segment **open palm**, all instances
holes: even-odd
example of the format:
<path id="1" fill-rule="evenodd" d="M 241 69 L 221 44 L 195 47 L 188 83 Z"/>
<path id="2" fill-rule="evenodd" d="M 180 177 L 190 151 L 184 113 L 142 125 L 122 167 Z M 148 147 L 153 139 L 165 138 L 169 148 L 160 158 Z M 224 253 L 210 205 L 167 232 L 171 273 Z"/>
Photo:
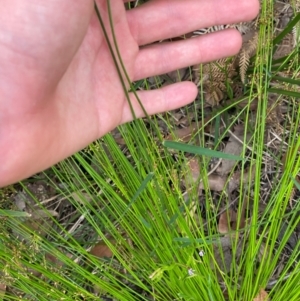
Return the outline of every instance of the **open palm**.
<path id="1" fill-rule="evenodd" d="M 1 23 L 0 36 L 0 186 L 4 186 L 40 171 L 76 152 L 122 123 L 133 120 L 117 71 L 94 9 L 94 1 L 88 0 L 74 1 L 70 0 L 34 1 L 12 0 L 1 1 L 0 16 Z M 177 36 L 197 29 L 214 25 L 238 22 L 254 18 L 258 11 L 258 0 L 153 0 L 135 9 L 125 12 L 123 0 L 111 0 L 111 8 L 117 42 L 127 71 L 132 81 L 170 71 L 178 68 L 235 54 L 241 46 L 241 38 L 236 31 L 230 30 L 174 43 L 152 43 L 160 40 Z M 194 84 L 185 82 L 152 91 L 140 91 L 139 96 L 147 112 L 151 114 L 176 108 L 191 102 L 196 96 L 197 90 Z M 107 0 L 97 0 L 96 2 L 105 26 L 111 39 Z M 143 114 L 133 96 L 132 99 L 136 114 L 140 118 Z"/>

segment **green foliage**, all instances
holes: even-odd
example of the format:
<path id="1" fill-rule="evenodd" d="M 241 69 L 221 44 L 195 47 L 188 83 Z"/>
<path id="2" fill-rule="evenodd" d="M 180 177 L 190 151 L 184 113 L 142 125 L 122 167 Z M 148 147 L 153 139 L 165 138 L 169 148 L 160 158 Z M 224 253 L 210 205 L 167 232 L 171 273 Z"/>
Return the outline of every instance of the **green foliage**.
<path id="1" fill-rule="evenodd" d="M 272 60 L 273 49 L 265 46 L 279 43 L 298 21 L 298 14 L 286 30 L 272 40 L 269 24 L 261 24 L 257 53 L 248 72 L 249 84 L 245 86 L 247 105 L 230 119 L 231 125 L 242 119 L 245 124 L 245 132 L 251 132 L 252 136 L 243 146 L 242 158 L 218 151 L 220 135 L 211 150 L 176 142 L 163 141 L 157 117 L 134 121 L 119 128 L 123 143 L 119 145 L 112 133 L 95 142 L 86 149 L 47 171 L 43 176 L 56 191 L 55 199 L 61 208 L 65 208 L 68 217 L 60 220 L 50 215 L 34 227 L 27 222 L 28 212 L 1 210 L 0 283 L 6 284 L 9 289 L 6 293 L 5 300 L 96 300 L 106 297 L 119 300 L 253 300 L 260 289 L 267 289 L 272 300 L 299 300 L 300 266 L 299 262 L 300 246 L 299 240 L 281 261 L 293 234 L 300 222 L 300 203 L 295 203 L 290 211 L 290 199 L 299 187 L 297 180 L 300 168 L 300 141 L 299 132 L 300 116 L 299 93 L 292 88 L 300 84 L 297 78 L 299 55 L 297 50 L 283 60 Z M 224 159 L 240 160 L 239 170 L 243 176 L 250 165 L 253 174 L 247 181 L 241 176 L 237 199 L 238 223 L 242 220 L 244 198 L 251 200 L 246 209 L 252 213 L 245 228 L 230 232 L 229 240 L 233 255 L 228 270 L 224 273 L 224 266 L 228 263 L 224 246 L 224 235 L 219 233 L 218 222 L 220 215 L 221 202 L 230 203 L 225 190 L 220 192 L 220 201 L 214 202 L 208 184 L 207 157 L 220 157 Z M 278 98 L 288 102 L 289 118 L 285 123 L 281 149 L 275 154 L 265 145 L 266 121 L 268 117 L 268 98 L 270 93 L 276 93 Z M 201 180 L 204 184 L 205 199 L 199 200 L 197 184 L 193 182 L 185 194 L 182 190 L 182 182 L 187 159 L 184 153 L 173 149 L 196 153 L 199 157 Z M 275 170 L 281 176 L 274 179 L 274 184 L 262 212 L 262 172 L 268 158 L 274 158 L 278 165 Z M 89 250 L 100 241 L 112 252 L 113 256 L 96 258 Z M 215 114 L 213 118 L 217 128 L 221 127 L 220 115 L 239 105 L 241 100 L 231 99 L 231 104 Z M 252 127 L 250 120 L 250 104 L 258 98 L 257 117 Z M 271 10 L 266 1 L 262 7 L 262 18 L 268 19 Z M 198 138 L 202 143 L 205 137 L 204 124 L 199 124 Z M 284 152 L 289 154 L 281 174 L 280 159 Z M 40 210 L 49 211 L 45 204 L 33 197 Z M 288 86 L 281 88 L 271 88 L 271 80 Z M 277 72 L 289 69 L 291 77 L 279 76 Z M 271 285 L 268 280 L 281 268 L 279 276 Z M 167 115 L 161 117 L 173 131 Z M 137 82 L 130 87 L 133 92 L 142 82 Z M 203 214 L 202 201 L 208 210 Z"/>

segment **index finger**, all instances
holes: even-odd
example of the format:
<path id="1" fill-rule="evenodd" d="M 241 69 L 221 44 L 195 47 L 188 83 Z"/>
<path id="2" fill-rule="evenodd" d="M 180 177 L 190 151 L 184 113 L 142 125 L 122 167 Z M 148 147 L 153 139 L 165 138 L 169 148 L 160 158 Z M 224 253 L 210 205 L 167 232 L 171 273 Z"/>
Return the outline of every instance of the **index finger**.
<path id="1" fill-rule="evenodd" d="M 162 0 L 156 1 L 152 0 L 136 8 L 127 11 L 127 17 L 132 35 L 140 46 L 157 41 L 182 35 L 198 29 L 209 27 L 215 25 L 220 25 L 236 23 L 253 19 L 258 14 L 259 8 L 259 0 L 195 0 Z"/>

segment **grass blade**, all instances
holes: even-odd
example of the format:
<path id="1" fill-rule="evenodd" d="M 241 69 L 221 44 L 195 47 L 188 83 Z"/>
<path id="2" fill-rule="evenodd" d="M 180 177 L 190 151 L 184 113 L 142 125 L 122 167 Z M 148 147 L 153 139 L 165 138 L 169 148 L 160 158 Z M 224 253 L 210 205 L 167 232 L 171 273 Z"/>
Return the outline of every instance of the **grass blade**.
<path id="1" fill-rule="evenodd" d="M 268 92 L 272 93 L 276 93 L 280 95 L 284 95 L 297 98 L 300 99 L 300 94 L 299 92 L 291 91 L 280 89 L 273 88 L 269 88 L 268 91 Z"/>
<path id="2" fill-rule="evenodd" d="M 185 144 L 183 143 L 172 141 L 164 141 L 163 144 L 165 147 L 181 151 L 195 154 L 203 156 L 220 158 L 237 161 L 244 160 L 243 158 L 238 156 L 225 153 L 218 151 L 208 149 L 197 146 Z"/>

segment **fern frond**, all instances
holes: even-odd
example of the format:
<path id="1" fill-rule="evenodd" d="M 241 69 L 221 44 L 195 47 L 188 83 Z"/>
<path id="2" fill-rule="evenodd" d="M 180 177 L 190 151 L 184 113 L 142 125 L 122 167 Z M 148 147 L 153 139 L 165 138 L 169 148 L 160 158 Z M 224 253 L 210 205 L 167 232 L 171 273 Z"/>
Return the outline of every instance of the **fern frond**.
<path id="1" fill-rule="evenodd" d="M 251 31 L 251 36 L 253 37 L 249 38 L 249 40 L 244 42 L 243 46 L 238 56 L 238 62 L 240 70 L 239 71 L 241 80 L 244 84 L 246 74 L 249 64 L 250 59 L 256 52 L 257 47 L 258 43 L 258 33 L 257 31 L 253 29 L 252 33 Z"/>
<path id="2" fill-rule="evenodd" d="M 242 82 L 245 83 L 245 78 L 247 70 L 249 65 L 249 61 L 250 57 L 247 50 L 244 48 L 243 48 L 240 53 L 239 56 L 239 65 L 240 69 L 239 71 L 241 79 Z"/>
<path id="3" fill-rule="evenodd" d="M 258 44 L 258 40 L 259 34 L 258 36 L 258 31 L 255 31 L 254 36 L 249 40 L 248 45 L 248 52 L 250 57 L 252 57 L 256 52 Z"/>

